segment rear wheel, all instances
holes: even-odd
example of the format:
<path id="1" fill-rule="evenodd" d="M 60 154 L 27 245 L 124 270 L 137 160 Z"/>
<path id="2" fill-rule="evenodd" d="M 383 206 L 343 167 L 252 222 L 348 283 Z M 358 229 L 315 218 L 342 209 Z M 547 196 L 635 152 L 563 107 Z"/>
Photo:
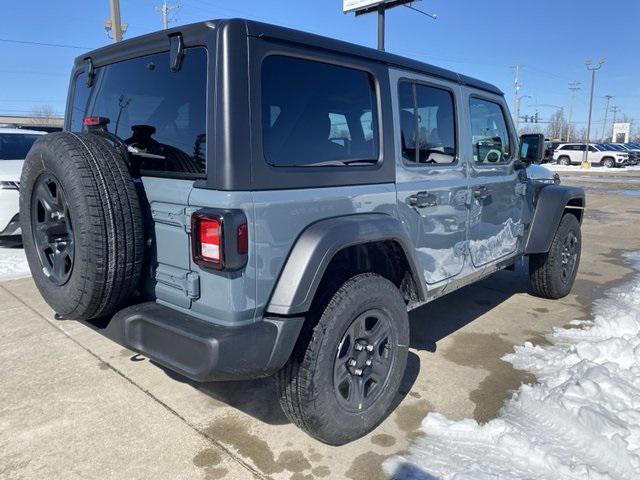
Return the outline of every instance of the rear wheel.
<path id="1" fill-rule="evenodd" d="M 558 159 L 558 162 L 560 165 L 567 166 L 571 165 L 571 161 L 569 157 L 565 156 L 563 156 Z"/>
<path id="2" fill-rule="evenodd" d="M 96 135 L 62 132 L 45 136 L 34 144 L 25 161 L 21 180 L 20 203 L 20 216 L 25 251 L 34 280 L 43 297 L 56 312 L 65 318 L 86 320 L 108 315 L 123 305 L 138 287 L 143 259 L 143 224 L 138 196 L 124 158 L 107 140 Z"/>
<path id="3" fill-rule="evenodd" d="M 556 299 L 561 298 L 569 294 L 573 286 L 578 270 L 581 253 L 581 233 L 580 224 L 575 216 L 571 214 L 565 214 L 560 223 L 552 242 L 551 247 L 548 253 L 529 256 L 529 268 L 531 287 L 534 294 L 543 298 Z"/>
<path id="4" fill-rule="evenodd" d="M 312 436 L 328 444 L 341 445 L 366 435 L 387 417 L 394 403 L 406 366 L 409 339 L 408 317 L 404 299 L 394 284 L 382 277 L 374 274 L 361 274 L 347 281 L 332 297 L 313 328 L 302 334 L 291 358 L 277 375 L 282 408 L 289 419 Z"/>

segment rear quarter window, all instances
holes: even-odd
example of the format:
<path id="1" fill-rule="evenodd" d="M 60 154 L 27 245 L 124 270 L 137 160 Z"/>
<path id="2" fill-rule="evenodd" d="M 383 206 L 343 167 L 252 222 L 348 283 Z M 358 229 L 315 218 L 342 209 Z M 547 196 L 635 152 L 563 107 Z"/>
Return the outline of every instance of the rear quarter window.
<path id="1" fill-rule="evenodd" d="M 185 57 L 181 69 L 175 73 L 170 70 L 168 51 L 98 67 L 92 87 L 87 86 L 85 73 L 81 74 L 76 79 L 71 113 L 70 130 L 79 132 L 84 130 L 83 119 L 89 115 L 109 119 L 105 130 L 121 139 L 129 148 L 132 168 L 142 174 L 185 174 L 202 177 L 206 170 L 206 105 L 207 59 L 206 49 L 202 47 L 185 48 Z"/>
<path id="2" fill-rule="evenodd" d="M 336 166 L 376 164 L 379 158 L 379 139 L 375 89 L 373 77 L 365 71 L 314 61 L 277 55 L 266 57 L 262 65 L 262 123 L 263 151 L 268 164 L 279 167 Z"/>

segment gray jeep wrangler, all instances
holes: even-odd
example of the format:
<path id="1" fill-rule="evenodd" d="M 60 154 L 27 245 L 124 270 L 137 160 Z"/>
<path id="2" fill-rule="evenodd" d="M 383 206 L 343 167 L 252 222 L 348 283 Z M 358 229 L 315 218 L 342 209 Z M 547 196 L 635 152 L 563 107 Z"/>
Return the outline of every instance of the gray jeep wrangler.
<path id="1" fill-rule="evenodd" d="M 580 257 L 584 191 L 558 184 L 551 173 L 535 164 L 545 154 L 542 135 L 517 138 L 502 91 L 490 84 L 413 60 L 301 32 L 245 20 L 226 20 L 199 23 L 139 37 L 86 54 L 75 60 L 63 132 L 46 135 L 30 150 L 21 178 L 20 215 L 26 253 L 36 286 L 60 318 L 82 321 L 117 342 L 190 379 L 201 382 L 276 375 L 283 410 L 291 421 L 322 442 L 339 445 L 363 436 L 383 421 L 397 402 L 410 342 L 407 311 L 528 257 L 532 292 L 546 298 L 563 298 L 572 288 Z"/>

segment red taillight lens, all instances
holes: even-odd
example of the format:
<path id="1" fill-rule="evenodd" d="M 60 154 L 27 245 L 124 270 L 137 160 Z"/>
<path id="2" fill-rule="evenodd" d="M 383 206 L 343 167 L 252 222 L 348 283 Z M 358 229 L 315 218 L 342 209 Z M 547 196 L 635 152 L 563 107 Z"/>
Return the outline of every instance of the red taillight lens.
<path id="1" fill-rule="evenodd" d="M 194 240 L 193 250 L 195 262 L 199 265 L 218 269 L 223 267 L 223 251 L 222 230 L 223 228 L 221 219 L 216 217 L 203 215 L 194 215 L 192 221 L 192 232 Z"/>
<path id="2" fill-rule="evenodd" d="M 221 258 L 221 223 L 217 220 L 202 220 L 200 223 L 199 240 L 201 248 L 201 253 L 203 258 L 209 261 L 219 262 Z"/>
<path id="3" fill-rule="evenodd" d="M 243 224 L 238 226 L 237 231 L 237 246 L 238 254 L 248 254 L 248 229 L 247 224 Z"/>

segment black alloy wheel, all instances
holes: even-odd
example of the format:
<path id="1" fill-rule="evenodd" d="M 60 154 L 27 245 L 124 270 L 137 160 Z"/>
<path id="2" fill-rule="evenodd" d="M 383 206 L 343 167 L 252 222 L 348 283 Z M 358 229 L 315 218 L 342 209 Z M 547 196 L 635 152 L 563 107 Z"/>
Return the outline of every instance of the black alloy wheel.
<path id="1" fill-rule="evenodd" d="M 578 239 L 574 231 L 570 230 L 565 237 L 563 243 L 561 254 L 561 273 L 563 282 L 566 283 L 572 281 L 577 264 L 579 244 Z"/>
<path id="2" fill-rule="evenodd" d="M 43 273 L 56 285 L 64 285 L 68 281 L 74 266 L 75 244 L 72 219 L 62 186 L 58 180 L 51 174 L 43 174 L 36 182 L 32 195 L 32 210 L 31 219 L 33 239 Z"/>
<path id="3" fill-rule="evenodd" d="M 386 313 L 377 309 L 367 311 L 356 318 L 347 329 L 338 347 L 334 365 L 334 387 L 336 396 L 340 405 L 349 412 L 359 412 L 367 409 L 376 402 L 388 381 L 394 354 L 393 346 L 395 342 L 391 328 L 391 320 Z"/>

